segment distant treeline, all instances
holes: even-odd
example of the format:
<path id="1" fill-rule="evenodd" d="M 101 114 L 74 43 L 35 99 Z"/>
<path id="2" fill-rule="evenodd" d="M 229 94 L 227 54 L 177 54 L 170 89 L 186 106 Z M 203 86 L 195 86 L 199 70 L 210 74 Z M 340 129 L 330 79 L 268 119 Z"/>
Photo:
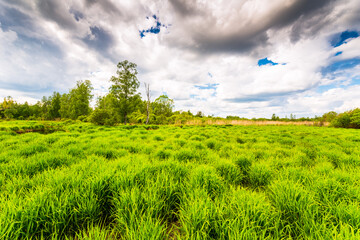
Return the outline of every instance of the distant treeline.
<path id="1" fill-rule="evenodd" d="M 126 61 L 117 64 L 117 76 L 111 77 L 110 81 L 112 84 L 107 95 L 97 98 L 95 110 L 89 105 L 93 97 L 92 92 L 93 88 L 91 82 L 88 80 L 77 82 L 75 87 L 67 93 L 62 94 L 55 92 L 49 97 L 44 96 L 42 100 L 32 105 L 26 102 L 22 104 L 15 101 L 10 96 L 5 98 L 3 102 L 0 102 L 0 119 L 7 119 L 30 120 L 50 120 L 71 119 L 75 120 L 88 121 L 101 125 L 114 125 L 120 123 L 125 123 L 141 124 L 145 123 L 158 124 L 182 124 L 195 119 L 200 119 L 204 123 L 208 120 L 224 120 L 224 118 L 210 116 L 206 116 L 199 110 L 195 115 L 189 111 L 174 111 L 174 101 L 166 95 L 162 95 L 153 101 L 150 98 L 150 90 L 149 85 L 145 85 L 147 99 L 143 101 L 138 90 L 140 84 L 136 76 L 137 75 L 136 64 Z M 273 114 L 271 118 L 257 118 L 249 119 L 236 116 L 227 116 L 225 120 L 243 120 L 266 121 L 292 121 L 296 122 L 305 121 L 313 121 L 318 122 L 320 126 L 325 122 L 330 122 L 332 126 L 336 127 L 353 128 L 360 128 L 360 109 L 355 109 L 344 113 L 329 112 L 320 117 L 316 116 L 313 118 L 297 118 L 291 113 L 289 117 L 281 118 Z"/>

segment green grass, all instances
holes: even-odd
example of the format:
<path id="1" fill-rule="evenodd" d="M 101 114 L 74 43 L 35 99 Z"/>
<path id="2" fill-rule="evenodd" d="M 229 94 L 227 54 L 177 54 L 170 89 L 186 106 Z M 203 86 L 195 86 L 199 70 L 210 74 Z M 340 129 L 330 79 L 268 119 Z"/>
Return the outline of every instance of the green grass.
<path id="1" fill-rule="evenodd" d="M 360 150 L 358 130 L 295 126 L 137 126 L 99 127 L 88 123 L 62 122 L 9 121 L 0 123 L 0 239 L 360 239 Z M 47 129 L 33 131 L 27 129 Z"/>

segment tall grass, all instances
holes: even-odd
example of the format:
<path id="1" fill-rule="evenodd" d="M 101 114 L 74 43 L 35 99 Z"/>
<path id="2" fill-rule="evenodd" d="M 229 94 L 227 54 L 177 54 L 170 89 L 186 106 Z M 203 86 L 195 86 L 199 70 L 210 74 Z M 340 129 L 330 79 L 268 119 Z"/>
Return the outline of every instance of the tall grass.
<path id="1" fill-rule="evenodd" d="M 176 127 L 172 126 L 150 127 L 136 126 L 99 127 L 86 123 L 52 123 L 60 125 L 54 133 L 36 131 L 25 133 L 16 129 L 41 129 L 42 122 L 0 122 L 0 216 L 0 239 L 360 239 L 360 174 L 360 147 L 358 143 L 358 131 L 353 129 L 335 129 L 304 126 L 238 126 L 213 125 Z"/>

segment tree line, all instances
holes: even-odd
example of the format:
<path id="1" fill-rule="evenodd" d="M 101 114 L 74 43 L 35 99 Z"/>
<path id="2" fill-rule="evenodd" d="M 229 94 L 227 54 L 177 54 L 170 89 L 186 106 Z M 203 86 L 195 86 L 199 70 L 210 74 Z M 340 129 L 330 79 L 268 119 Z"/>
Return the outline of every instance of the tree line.
<path id="1" fill-rule="evenodd" d="M 36 120 L 40 119 L 45 120 L 51 120 L 63 118 L 74 119 L 85 119 L 92 111 L 90 106 L 90 102 L 93 96 L 91 92 L 93 88 L 89 79 L 84 81 L 78 81 L 75 88 L 71 89 L 68 93 L 60 94 L 59 92 L 55 92 L 49 97 L 44 96 L 41 101 L 39 101 L 35 104 L 31 105 L 26 102 L 23 105 L 13 100 L 11 96 L 6 97 L 2 103 L 0 103 L 0 117 L 7 119 L 16 119 L 23 120 L 25 119 Z"/>
<path id="2" fill-rule="evenodd" d="M 166 95 L 162 95 L 151 102 L 149 84 L 145 84 L 146 95 L 147 99 L 143 101 L 138 90 L 141 84 L 137 78 L 137 64 L 125 60 L 117 64 L 117 69 L 116 76 L 112 76 L 110 80 L 112 84 L 107 95 L 97 98 L 95 109 L 90 106 L 91 101 L 93 98 L 92 92 L 93 88 L 90 80 L 78 81 L 75 87 L 70 89 L 68 93 L 63 93 L 55 92 L 49 97 L 45 96 L 35 104 L 31 105 L 26 102 L 22 104 L 15 101 L 10 97 L 6 97 L 0 105 L 0 118 L 4 119 L 35 120 L 52 120 L 69 119 L 85 121 L 89 121 L 99 125 L 114 125 L 118 123 L 169 124 L 179 123 L 183 124 L 190 120 L 196 119 L 200 119 L 204 122 L 209 119 L 214 120 L 223 120 L 223 118 L 208 116 L 207 117 L 199 110 L 195 115 L 189 111 L 174 111 L 174 101 Z M 316 116 L 313 118 L 298 118 L 294 115 L 290 113 L 290 117 L 281 118 L 273 114 L 271 118 L 253 118 L 251 120 L 264 121 L 268 120 L 277 121 L 315 121 L 320 123 L 330 122 L 333 127 L 356 128 L 360 128 L 360 109 L 356 109 L 338 114 L 335 112 L 329 112 L 320 117 Z M 226 120 L 250 120 L 246 118 L 241 118 L 237 116 L 227 116 Z"/>
<path id="3" fill-rule="evenodd" d="M 55 91 L 49 98 L 45 96 L 35 104 L 31 105 L 26 102 L 22 104 L 15 101 L 10 96 L 5 98 L 0 105 L 0 118 L 5 119 L 32 120 L 52 120 L 69 119 L 85 121 L 89 121 L 101 125 L 113 125 L 119 123 L 138 123 L 169 124 L 179 122 L 184 123 L 195 116 L 189 110 L 188 112 L 178 111 L 174 112 L 174 101 L 166 95 L 161 95 L 152 102 L 150 100 L 150 92 L 149 85 L 146 85 L 147 93 L 147 100 L 142 100 L 139 91 L 140 83 L 137 78 L 137 64 L 125 60 L 117 64 L 117 69 L 116 76 L 112 76 L 110 80 L 112 84 L 107 94 L 97 99 L 95 109 L 91 108 L 90 104 L 93 97 L 92 92 L 93 88 L 90 80 L 78 81 L 73 89 L 70 89 L 68 93 L 61 94 Z"/>

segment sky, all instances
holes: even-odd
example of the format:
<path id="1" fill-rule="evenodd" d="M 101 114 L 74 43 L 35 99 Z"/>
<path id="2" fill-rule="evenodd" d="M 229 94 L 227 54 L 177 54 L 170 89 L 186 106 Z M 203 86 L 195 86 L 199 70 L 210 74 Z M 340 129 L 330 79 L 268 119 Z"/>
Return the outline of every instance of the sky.
<path id="1" fill-rule="evenodd" d="M 110 86 L 109 79 L 116 74 L 116 66 L 119 61 L 128 60 L 137 64 L 139 85 L 139 91 L 145 99 L 145 83 L 149 83 L 152 101 L 164 93 L 175 101 L 175 110 L 189 110 L 195 113 L 201 110 L 204 114 L 224 117 L 230 115 L 250 118 L 257 117 L 270 117 L 274 113 L 278 116 L 314 117 L 330 111 L 343 112 L 360 106 L 360 0 L 274 0 L 270 1 L 256 0 L 156 0 L 152 1 L 144 0 L 0 0 L 0 99 L 10 95 L 19 102 L 35 103 L 44 96 L 50 96 L 54 90 L 63 93 L 68 92 L 80 80 L 90 79 L 94 88 L 94 99 L 107 93 Z"/>

